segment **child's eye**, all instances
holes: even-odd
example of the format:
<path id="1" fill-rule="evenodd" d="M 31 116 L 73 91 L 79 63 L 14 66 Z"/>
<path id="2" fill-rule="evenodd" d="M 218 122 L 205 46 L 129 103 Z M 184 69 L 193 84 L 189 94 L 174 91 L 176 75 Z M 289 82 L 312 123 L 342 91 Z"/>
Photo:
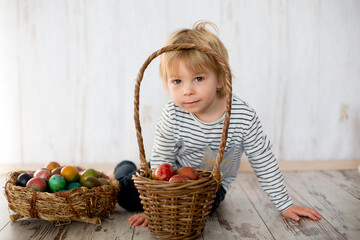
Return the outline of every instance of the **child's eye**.
<path id="1" fill-rule="evenodd" d="M 204 80 L 204 78 L 202 77 L 197 77 L 193 80 L 196 82 L 199 82 Z"/>
<path id="2" fill-rule="evenodd" d="M 176 84 L 176 85 L 181 83 L 181 80 L 179 79 L 174 79 L 176 80 L 172 80 L 172 83 Z"/>

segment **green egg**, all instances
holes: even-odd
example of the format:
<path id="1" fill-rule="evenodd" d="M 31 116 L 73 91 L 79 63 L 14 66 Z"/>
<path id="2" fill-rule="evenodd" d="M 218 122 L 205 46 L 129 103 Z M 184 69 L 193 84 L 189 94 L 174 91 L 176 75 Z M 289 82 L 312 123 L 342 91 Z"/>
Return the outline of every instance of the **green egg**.
<path id="1" fill-rule="evenodd" d="M 88 176 L 90 177 L 85 178 L 83 182 L 83 186 L 84 186 L 88 188 L 100 186 L 103 184 L 99 181 L 99 179 L 93 176 Z"/>
<path id="2" fill-rule="evenodd" d="M 52 192 L 55 192 L 65 188 L 66 186 L 66 182 L 65 178 L 58 174 L 57 174 L 50 176 L 48 184 Z"/>
<path id="3" fill-rule="evenodd" d="M 83 182 L 85 179 L 86 178 L 90 176 L 92 176 L 96 178 L 98 178 L 98 174 L 96 170 L 90 168 L 88 169 L 87 169 L 83 172 L 82 173 L 80 177 L 80 183 L 83 184 Z"/>
<path id="4" fill-rule="evenodd" d="M 67 189 L 68 190 L 69 190 L 81 187 L 82 185 L 78 182 L 72 182 L 68 184 Z"/>

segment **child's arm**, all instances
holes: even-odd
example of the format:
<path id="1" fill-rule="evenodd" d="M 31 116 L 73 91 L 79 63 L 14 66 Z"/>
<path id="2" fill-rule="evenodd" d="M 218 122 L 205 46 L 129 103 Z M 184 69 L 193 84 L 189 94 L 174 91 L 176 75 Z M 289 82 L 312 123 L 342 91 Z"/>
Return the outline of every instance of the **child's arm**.
<path id="1" fill-rule="evenodd" d="M 292 206 L 281 212 L 282 215 L 291 219 L 298 221 L 300 220 L 300 216 L 305 216 L 310 218 L 313 220 L 319 220 L 321 219 L 321 215 L 314 209 L 309 207 L 301 207 L 296 205 L 292 205 Z"/>
<path id="2" fill-rule="evenodd" d="M 314 220 L 318 220 L 322 217 L 317 211 L 312 208 L 293 205 L 292 200 L 286 189 L 281 172 L 278 166 L 274 155 L 271 149 L 271 143 L 263 132 L 261 124 L 255 112 L 254 113 L 253 118 L 249 125 L 249 128 L 247 132 L 244 143 L 245 151 L 263 189 L 267 193 L 271 200 L 283 216 L 287 217 L 296 221 L 300 220 L 300 216 L 305 216 Z"/>
<path id="3" fill-rule="evenodd" d="M 261 186 L 277 209 L 281 212 L 293 205 L 292 200 L 287 191 L 282 174 L 277 164 L 276 159 L 271 149 L 272 145 L 263 130 L 262 126 L 254 110 L 250 121 L 249 119 L 248 128 L 244 134 L 244 148 L 245 152 Z"/>

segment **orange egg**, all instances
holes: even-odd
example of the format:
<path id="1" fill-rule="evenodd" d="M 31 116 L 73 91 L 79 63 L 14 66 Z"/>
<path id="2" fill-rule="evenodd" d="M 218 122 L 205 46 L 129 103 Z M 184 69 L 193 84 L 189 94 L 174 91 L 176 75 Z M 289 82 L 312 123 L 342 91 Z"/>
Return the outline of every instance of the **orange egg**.
<path id="1" fill-rule="evenodd" d="M 45 165 L 45 169 L 46 167 L 50 172 L 54 169 L 61 166 L 60 165 L 58 162 L 52 161 L 50 162 L 49 162 Z"/>
<path id="2" fill-rule="evenodd" d="M 74 167 L 70 166 L 66 166 L 62 168 L 60 174 L 65 178 L 67 182 L 75 182 L 79 180 L 80 178 L 80 176 L 78 170 Z"/>

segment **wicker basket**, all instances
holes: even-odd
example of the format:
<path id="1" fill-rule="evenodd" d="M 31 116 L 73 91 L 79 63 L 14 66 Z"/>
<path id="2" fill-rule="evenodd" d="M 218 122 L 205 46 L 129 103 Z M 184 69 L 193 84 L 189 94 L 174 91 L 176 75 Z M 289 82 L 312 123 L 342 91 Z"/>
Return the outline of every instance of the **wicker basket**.
<path id="1" fill-rule="evenodd" d="M 189 44 L 167 46 L 157 51 L 150 55 L 143 65 L 138 74 L 135 87 L 134 106 L 134 116 L 140 155 L 140 172 L 133 176 L 134 183 L 140 195 L 141 201 L 148 223 L 148 227 L 152 235 L 160 239 L 193 239 L 202 234 L 208 216 L 212 207 L 213 202 L 222 179 L 222 175 L 220 171 L 220 166 L 225 148 L 230 117 L 232 93 L 231 84 L 231 76 L 229 68 L 219 56 L 212 50 Z M 217 158 L 212 171 L 197 169 L 200 176 L 199 180 L 172 183 L 165 181 L 156 181 L 150 179 L 151 170 L 150 170 L 146 160 L 139 118 L 139 95 L 140 85 L 145 70 L 152 60 L 161 54 L 165 52 L 189 49 L 195 49 L 203 52 L 215 58 L 221 66 L 226 76 L 227 103 L 222 135 Z"/>
<path id="2" fill-rule="evenodd" d="M 39 192 L 29 188 L 18 186 L 16 186 L 17 177 L 22 173 L 31 171 L 19 171 L 9 173 L 7 181 L 5 185 L 5 192 L 8 202 L 8 207 L 17 214 L 10 215 L 10 219 L 14 221 L 20 218 L 36 218 L 43 219 L 48 221 L 65 222 L 77 221 L 95 224 L 100 224 L 102 218 L 110 214 L 114 209 L 117 201 L 118 181 L 114 180 L 110 181 L 110 184 L 102 186 L 90 188 L 83 187 L 70 190 L 63 192 L 50 193 L 46 192 Z M 106 177 L 104 173 L 99 173 L 99 177 Z"/>

